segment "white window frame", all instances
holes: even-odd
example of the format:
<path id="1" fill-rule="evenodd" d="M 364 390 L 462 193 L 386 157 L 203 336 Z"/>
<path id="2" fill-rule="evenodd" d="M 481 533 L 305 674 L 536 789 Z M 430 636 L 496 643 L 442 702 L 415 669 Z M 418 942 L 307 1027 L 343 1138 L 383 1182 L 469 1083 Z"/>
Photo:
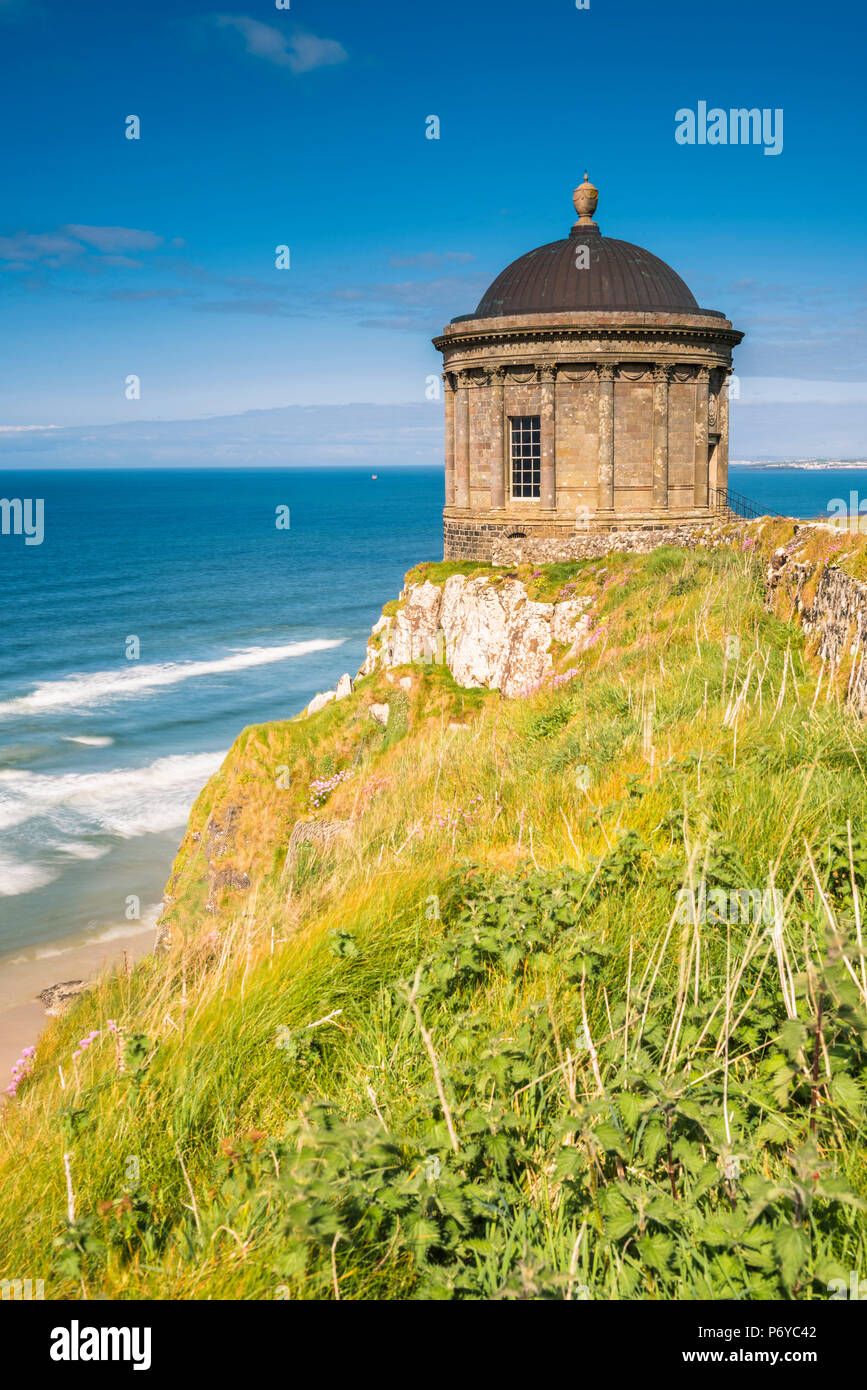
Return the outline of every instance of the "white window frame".
<path id="1" fill-rule="evenodd" d="M 535 502 L 541 501 L 541 417 L 537 415 L 509 416 L 509 494 L 512 501 Z M 516 490 L 516 473 L 521 488 L 530 487 L 533 491 Z"/>

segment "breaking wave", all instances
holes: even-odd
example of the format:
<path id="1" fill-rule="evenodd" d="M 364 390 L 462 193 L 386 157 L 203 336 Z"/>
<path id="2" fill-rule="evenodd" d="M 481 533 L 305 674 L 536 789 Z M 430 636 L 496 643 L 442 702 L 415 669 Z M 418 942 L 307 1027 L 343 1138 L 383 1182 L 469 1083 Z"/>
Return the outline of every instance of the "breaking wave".
<path id="1" fill-rule="evenodd" d="M 124 839 L 185 826 L 191 804 L 206 781 L 221 764 L 228 750 L 195 754 L 165 756 L 144 767 L 116 769 L 109 772 L 51 775 L 15 770 L 0 771 L 0 830 L 10 829 L 34 818 L 45 818 L 54 830 L 71 837 L 74 845 L 81 835 L 104 833 Z M 82 857 L 88 853 L 64 843 L 64 851 Z M 48 850 L 56 845 L 56 833 L 44 846 Z"/>
<path id="2" fill-rule="evenodd" d="M 123 698 L 197 677 L 237 671 L 299 657 L 341 645 L 345 639 L 318 638 L 271 647 L 255 647 L 238 651 L 224 657 L 200 661 L 160 663 L 69 676 L 59 680 L 41 683 L 30 693 L 0 703 L 0 718 L 45 713 L 61 708 L 86 708 L 119 698 Z"/>

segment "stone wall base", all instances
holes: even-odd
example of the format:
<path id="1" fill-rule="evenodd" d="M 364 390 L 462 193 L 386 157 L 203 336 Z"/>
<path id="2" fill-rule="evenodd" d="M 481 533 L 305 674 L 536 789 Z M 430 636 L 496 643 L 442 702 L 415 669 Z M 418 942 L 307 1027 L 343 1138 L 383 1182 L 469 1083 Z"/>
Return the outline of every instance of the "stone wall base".
<path id="1" fill-rule="evenodd" d="M 481 519 L 461 520 L 448 517 L 444 519 L 444 560 L 485 562 L 500 566 L 510 566 L 527 562 L 540 564 L 599 557 L 614 551 L 645 553 L 663 545 L 674 545 L 692 548 L 707 534 L 715 519 L 705 515 L 694 519 L 666 522 L 656 521 L 626 526 L 563 531 L 552 536 L 550 528 L 499 522 L 489 522 Z"/>

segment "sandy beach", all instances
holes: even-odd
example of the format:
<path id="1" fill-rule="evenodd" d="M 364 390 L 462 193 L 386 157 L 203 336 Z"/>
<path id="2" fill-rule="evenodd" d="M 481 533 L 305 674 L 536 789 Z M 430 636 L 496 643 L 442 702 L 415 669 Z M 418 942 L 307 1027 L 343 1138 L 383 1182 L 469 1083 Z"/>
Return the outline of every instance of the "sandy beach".
<path id="1" fill-rule="evenodd" d="M 152 950 L 155 936 L 155 913 L 151 912 L 141 921 L 109 929 L 96 938 L 55 943 L 30 952 L 19 952 L 0 961 L 0 1094 L 4 1091 L 10 1077 L 11 1068 L 25 1046 L 38 1045 L 39 1035 L 49 1021 L 42 1003 L 37 997 L 41 991 L 63 981 L 84 979 L 94 981 L 103 969 L 121 962 L 125 954 L 132 964 Z"/>

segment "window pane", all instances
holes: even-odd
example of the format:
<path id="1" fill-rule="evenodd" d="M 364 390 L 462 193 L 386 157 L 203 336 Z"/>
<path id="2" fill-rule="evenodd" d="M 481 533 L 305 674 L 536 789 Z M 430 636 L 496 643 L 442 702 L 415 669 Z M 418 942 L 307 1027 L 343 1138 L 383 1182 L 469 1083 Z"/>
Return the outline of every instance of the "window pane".
<path id="1" fill-rule="evenodd" d="M 511 495 L 516 498 L 535 499 L 540 498 L 540 416 L 518 416 L 510 419 Z"/>

